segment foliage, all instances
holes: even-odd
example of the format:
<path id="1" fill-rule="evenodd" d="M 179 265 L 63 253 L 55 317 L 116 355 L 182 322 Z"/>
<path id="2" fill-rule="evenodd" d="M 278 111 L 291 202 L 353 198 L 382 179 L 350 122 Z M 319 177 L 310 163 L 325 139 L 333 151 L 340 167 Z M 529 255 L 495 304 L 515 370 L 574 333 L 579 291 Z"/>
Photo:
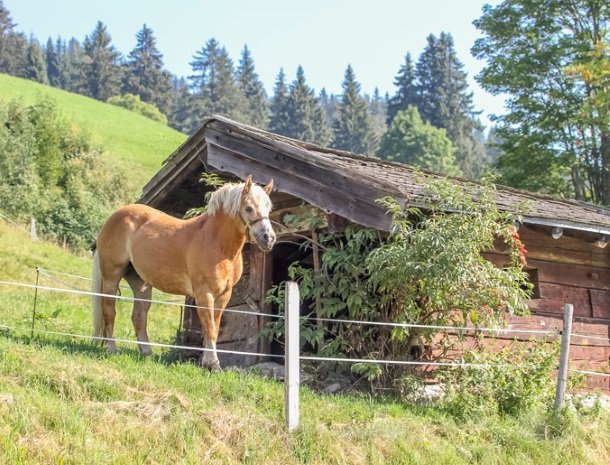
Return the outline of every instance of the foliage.
<path id="1" fill-rule="evenodd" d="M 370 254 L 367 262 L 371 275 L 371 284 L 384 294 L 383 304 L 394 308 L 401 322 L 446 326 L 467 324 L 480 325 L 501 324 L 507 316 L 525 314 L 527 310 L 525 301 L 529 294 L 529 285 L 523 267 L 526 263 L 525 250 L 513 225 L 516 218 L 513 214 L 499 211 L 495 201 L 495 189 L 488 180 L 477 186 L 473 185 L 460 188 L 445 180 L 426 185 L 426 215 L 413 208 L 401 209 L 392 198 L 383 200 L 393 218 L 393 231 L 388 242 Z M 483 252 L 493 250 L 496 238 L 508 243 L 512 265 L 504 269 L 498 268 L 482 256 Z M 420 331 L 396 329 L 395 337 L 411 339 L 420 335 L 430 344 L 436 332 L 424 329 Z M 455 215 L 446 212 L 461 212 Z"/>
<path id="2" fill-rule="evenodd" d="M 164 113 L 168 112 L 172 91 L 171 74 L 163 68 L 163 56 L 157 47 L 156 39 L 152 30 L 145 23 L 136 36 L 136 46 L 128 55 L 124 67 L 121 90 L 123 94 L 133 94 L 139 97 L 144 102 L 151 104 Z"/>
<path id="3" fill-rule="evenodd" d="M 457 164 L 453 146 L 444 129 L 438 129 L 427 122 L 423 122 L 416 107 L 410 106 L 406 110 L 398 112 L 388 130 L 383 136 L 380 143 L 379 154 L 380 158 L 392 161 L 410 164 L 422 168 L 432 170 L 449 175 L 458 175 L 462 174 Z"/>
<path id="4" fill-rule="evenodd" d="M 389 99 L 387 124 L 391 126 L 393 120 L 400 112 L 407 111 L 408 107 L 413 106 L 417 108 L 423 120 L 434 127 L 445 129 L 454 147 L 457 162 L 462 174 L 471 179 L 478 179 L 487 171 L 487 163 L 484 146 L 480 134 L 482 130 L 481 124 L 477 121 L 463 65 L 456 56 L 452 35 L 442 32 L 439 37 L 430 34 L 427 38 L 427 44 L 414 67 L 410 52 L 406 54 L 405 61 L 395 78 L 396 94 Z"/>
<path id="5" fill-rule="evenodd" d="M 595 90 L 592 83 L 570 77 L 565 69 L 591 60 L 595 44 L 608 39 L 610 28 L 610 8 L 607 1 L 580 0 L 567 3 L 561 0 L 506 0 L 495 6 L 485 5 L 482 16 L 474 23 L 483 35 L 475 44 L 472 50 L 475 56 L 486 61 L 486 66 L 476 78 L 483 88 L 495 95 L 507 94 L 507 113 L 496 118 L 499 124 L 498 133 L 503 142 L 499 166 L 503 182 L 522 188 L 535 188 L 544 192 L 573 196 L 580 200 L 588 200 L 610 204 L 610 178 L 607 167 L 610 155 L 602 155 L 602 126 L 589 126 L 592 122 L 578 116 L 583 112 L 586 100 Z"/>
<path id="6" fill-rule="evenodd" d="M 296 77 L 289 87 L 289 92 L 286 101 L 286 109 L 287 121 L 285 127 L 285 132 L 281 133 L 283 135 L 324 146 L 329 144 L 332 138 L 332 134 L 330 128 L 326 119 L 326 115 L 314 93 L 313 89 L 306 83 L 305 74 L 303 69 L 300 65 L 297 70 Z"/>
<path id="7" fill-rule="evenodd" d="M 559 349 L 558 344 L 549 344 L 545 341 L 532 340 L 528 345 L 519 342 L 508 345 L 497 351 L 489 349 L 477 349 L 466 352 L 463 358 L 463 363 L 483 365 L 485 367 L 459 367 L 441 370 L 439 374 L 440 380 L 446 384 L 446 395 L 443 401 L 446 409 L 455 417 L 461 419 L 475 419 L 497 414 L 517 416 L 540 409 L 550 410 L 554 398 L 555 380 L 552 375 L 557 365 Z"/>
<path id="8" fill-rule="evenodd" d="M 15 95 L 21 95 L 24 104 L 31 105 L 37 102 L 40 96 L 48 97 L 57 103 L 57 107 L 70 120 L 70 124 L 88 134 L 94 146 L 104 146 L 104 152 L 101 156 L 106 162 L 113 165 L 115 172 L 125 174 L 126 193 L 132 201 L 140 192 L 143 185 L 157 172 L 163 161 L 173 150 L 185 140 L 186 136 L 164 125 L 146 118 L 135 117 L 130 113 L 111 105 L 78 95 L 65 92 L 58 89 L 6 75 L 0 75 L 0 99 L 9 100 Z"/>
<path id="9" fill-rule="evenodd" d="M 125 192 L 123 178 L 118 174 L 112 174 L 101 162 L 99 152 L 92 147 L 88 136 L 71 129 L 59 113 L 55 102 L 48 99 L 43 99 L 27 107 L 16 100 L 0 107 L 0 203 L 4 211 L 15 217 L 27 220 L 32 216 L 37 219 L 42 233 L 77 248 L 83 248 L 93 241 L 108 208 L 124 200 L 120 193 Z"/>
<path id="10" fill-rule="evenodd" d="M 289 91 L 287 86 L 283 69 L 280 70 L 276 78 L 273 95 L 270 104 L 270 109 L 271 115 L 269 123 L 269 131 L 279 134 L 288 134 L 288 125 L 289 121 L 288 106 L 288 97 Z"/>
<path id="11" fill-rule="evenodd" d="M 100 21 L 98 21 L 93 31 L 85 39 L 83 43 L 84 53 L 89 59 L 85 69 L 87 77 L 87 95 L 93 98 L 104 101 L 111 97 L 119 93 L 120 85 L 120 69 L 119 64 L 120 54 L 111 43 L 111 37 L 108 32 L 106 26 Z"/>
<path id="12" fill-rule="evenodd" d="M 129 94 L 125 94 L 123 95 L 110 97 L 107 101 L 107 103 L 121 107 L 142 115 L 155 121 L 165 124 L 167 124 L 167 117 L 162 113 L 153 104 L 144 102 L 141 100 L 139 95 Z"/>
<path id="13" fill-rule="evenodd" d="M 337 109 L 337 115 L 333 125 L 333 145 L 338 149 L 360 154 L 371 155 L 376 152 L 378 141 L 368 101 L 360 95 L 361 91 L 361 85 L 357 82 L 353 69 L 350 64 L 345 73 L 345 78 L 342 85 L 343 91 L 340 102 Z"/>
<path id="14" fill-rule="evenodd" d="M 494 202 L 494 188 L 488 183 L 464 191 L 446 182 L 437 181 L 426 184 L 426 198 L 421 201 L 427 206 L 425 214 L 414 208 L 400 209 L 391 198 L 383 200 L 393 217 L 393 232 L 387 238 L 370 229 L 348 227 L 344 234 L 319 233 L 319 243 L 323 252 L 319 272 L 295 262 L 289 269 L 289 277 L 299 283 L 301 297 L 311 311 L 325 318 L 332 318 L 447 326 L 502 324 L 506 316 L 526 313 L 525 300 L 530 286 L 523 271 L 526 251 L 513 226 L 514 216 L 499 212 Z M 397 359 L 430 358 L 433 344 L 438 357 L 456 341 L 442 331 L 343 323 L 314 324 L 303 319 L 301 330 L 302 342 L 327 355 L 377 359 Z M 372 380 L 383 374 L 379 381 L 382 385 L 398 384 L 405 369 L 397 368 L 382 372 L 376 364 L 354 365 L 354 371 Z M 506 240 L 511 252 L 512 265 L 505 269 L 497 268 L 480 254 L 493 248 L 494 239 Z M 283 309 L 283 287 L 277 286 L 268 294 L 268 300 Z M 268 327 L 264 334 L 269 337 L 283 334 L 282 320 L 277 320 Z"/>
<path id="15" fill-rule="evenodd" d="M 245 105 L 243 122 L 262 129 L 266 129 L 269 118 L 269 111 L 265 89 L 255 69 L 253 58 L 247 46 L 244 46 L 236 73 L 238 86 L 246 100 Z"/>
<path id="16" fill-rule="evenodd" d="M 245 98 L 239 89 L 235 74 L 233 63 L 225 47 L 222 47 L 216 39 L 210 39 L 193 57 L 191 64 L 194 74 L 189 77 L 191 88 L 198 104 L 199 119 L 216 114 L 221 114 L 239 120 L 246 104 Z"/>

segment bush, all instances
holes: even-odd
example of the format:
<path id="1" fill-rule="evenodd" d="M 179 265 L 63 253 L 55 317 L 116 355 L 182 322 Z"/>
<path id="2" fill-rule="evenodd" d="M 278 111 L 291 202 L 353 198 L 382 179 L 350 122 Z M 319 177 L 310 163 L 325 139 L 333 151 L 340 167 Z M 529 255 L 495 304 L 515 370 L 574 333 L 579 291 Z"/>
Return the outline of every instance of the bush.
<path id="1" fill-rule="evenodd" d="M 513 226 L 515 216 L 498 211 L 494 201 L 494 187 L 489 183 L 462 189 L 441 180 L 426 185 L 427 196 L 423 201 L 428 207 L 425 213 L 416 208 L 400 208 L 393 199 L 383 199 L 393 217 L 392 233 L 383 236 L 379 231 L 349 226 L 343 234 L 319 233 L 319 248 L 323 250 L 318 271 L 296 262 L 289 267 L 289 278 L 299 282 L 301 297 L 307 304 L 312 316 L 370 321 L 448 326 L 502 324 L 508 316 L 527 313 L 525 299 L 529 296 L 527 276 L 523 269 L 526 252 Z M 430 359 L 441 357 L 458 339 L 449 337 L 447 332 L 422 328 L 404 328 L 343 323 L 339 322 L 319 324 L 304 319 L 301 326 L 301 340 L 322 355 L 375 359 Z M 384 371 L 376 364 L 356 364 L 351 368 L 355 372 L 386 387 L 390 386 L 406 391 L 413 383 L 408 379 L 401 379 L 410 372 L 402 367 L 389 367 Z M 494 241 L 499 238 L 507 242 L 511 251 L 512 265 L 504 269 L 498 268 L 484 258 L 482 253 L 493 249 Z M 273 338 L 283 334 L 283 321 L 277 319 L 263 333 Z M 267 297 L 283 311 L 282 286 L 276 286 Z M 314 217 L 296 219 L 300 229 L 317 228 L 322 223 Z"/>
<path id="2" fill-rule="evenodd" d="M 109 210 L 128 199 L 123 176 L 112 172 L 102 162 L 100 150 L 94 149 L 87 134 L 72 128 L 60 114 L 53 99 L 43 98 L 28 107 L 17 100 L 0 106 L 0 205 L 3 211 L 23 221 L 28 221 L 32 217 L 36 218 L 42 235 L 77 249 L 85 248 L 94 238 Z"/>
<path id="3" fill-rule="evenodd" d="M 123 95 L 110 97 L 107 101 L 107 103 L 121 107 L 144 116 L 155 121 L 167 124 L 167 118 L 155 105 L 141 101 L 140 96 L 131 94 L 125 94 Z"/>
<path id="4" fill-rule="evenodd" d="M 515 416 L 538 409 L 548 408 L 552 405 L 556 383 L 555 378 L 551 375 L 557 366 L 559 347 L 556 343 L 550 344 L 543 341 L 532 341 L 527 344 L 516 342 L 494 353 L 489 349 L 479 349 L 466 352 L 463 358 L 464 363 L 490 365 L 484 368 L 462 367 L 440 370 L 439 379 L 448 385 L 444 402 L 446 408 L 451 414 L 460 419 L 475 419 L 479 417 L 498 414 Z"/>

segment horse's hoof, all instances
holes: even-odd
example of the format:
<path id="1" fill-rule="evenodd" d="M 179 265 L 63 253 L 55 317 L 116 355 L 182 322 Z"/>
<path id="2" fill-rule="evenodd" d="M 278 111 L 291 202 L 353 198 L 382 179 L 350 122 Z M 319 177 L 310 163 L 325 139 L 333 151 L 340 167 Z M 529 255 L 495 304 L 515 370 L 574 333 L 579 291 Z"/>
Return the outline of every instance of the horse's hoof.
<path id="1" fill-rule="evenodd" d="M 207 369 L 211 372 L 218 372 L 222 371 L 219 361 L 216 361 L 212 362 L 202 362 L 201 366 L 202 366 L 203 369 Z"/>

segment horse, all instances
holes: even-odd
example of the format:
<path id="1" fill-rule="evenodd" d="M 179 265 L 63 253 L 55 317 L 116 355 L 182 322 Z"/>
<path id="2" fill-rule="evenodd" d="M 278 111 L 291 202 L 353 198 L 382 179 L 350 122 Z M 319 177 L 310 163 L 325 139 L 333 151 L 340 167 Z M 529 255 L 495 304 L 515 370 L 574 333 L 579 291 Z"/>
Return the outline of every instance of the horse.
<path id="1" fill-rule="evenodd" d="M 165 292 L 194 298 L 204 334 L 204 353 L 200 365 L 217 371 L 221 367 L 215 350 L 222 314 L 231 297 L 232 289 L 240 278 L 243 270 L 242 251 L 249 232 L 261 249 L 269 253 L 277 239 L 269 218 L 272 206 L 269 195 L 273 187 L 273 179 L 264 188 L 254 184 L 250 175 L 245 182 L 226 184 L 211 195 L 206 213 L 184 221 L 142 204 L 127 205 L 114 212 L 105 223 L 96 241 L 93 262 L 93 297 L 93 336 L 107 341 L 107 351 L 117 351 L 113 335 L 116 310 L 116 298 L 98 295 L 116 295 L 120 280 L 124 278 L 131 288 L 136 299 L 133 306 L 132 319 L 141 353 L 148 356 L 152 353 L 146 329 L 148 311 L 153 287 Z"/>

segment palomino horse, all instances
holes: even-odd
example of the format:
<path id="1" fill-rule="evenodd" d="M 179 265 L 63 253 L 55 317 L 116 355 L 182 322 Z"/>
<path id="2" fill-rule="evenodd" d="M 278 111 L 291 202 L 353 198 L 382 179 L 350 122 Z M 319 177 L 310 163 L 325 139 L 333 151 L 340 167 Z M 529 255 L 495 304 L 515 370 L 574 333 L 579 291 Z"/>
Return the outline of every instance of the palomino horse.
<path id="1" fill-rule="evenodd" d="M 99 235 L 94 256 L 93 292 L 115 295 L 121 278 L 125 278 L 136 298 L 150 300 L 153 287 L 168 293 L 194 297 L 205 338 L 205 348 L 201 365 L 214 369 L 220 369 L 216 351 L 216 342 L 222 314 L 231 296 L 232 288 L 242 276 L 242 250 L 249 230 L 261 249 L 268 251 L 273 247 L 276 237 L 269 219 L 271 204 L 269 197 L 273 184 L 273 179 L 263 188 L 252 183 L 249 175 L 245 183 L 225 185 L 212 194 L 208 204 L 207 212 L 200 216 L 186 220 L 177 219 L 145 205 L 136 204 L 123 207 L 110 216 Z M 116 311 L 114 298 L 93 296 L 93 314 L 94 336 L 107 338 L 109 353 L 116 350 L 113 334 Z M 151 354 L 146 326 L 150 302 L 134 301 L 132 319 L 142 354 Z"/>

